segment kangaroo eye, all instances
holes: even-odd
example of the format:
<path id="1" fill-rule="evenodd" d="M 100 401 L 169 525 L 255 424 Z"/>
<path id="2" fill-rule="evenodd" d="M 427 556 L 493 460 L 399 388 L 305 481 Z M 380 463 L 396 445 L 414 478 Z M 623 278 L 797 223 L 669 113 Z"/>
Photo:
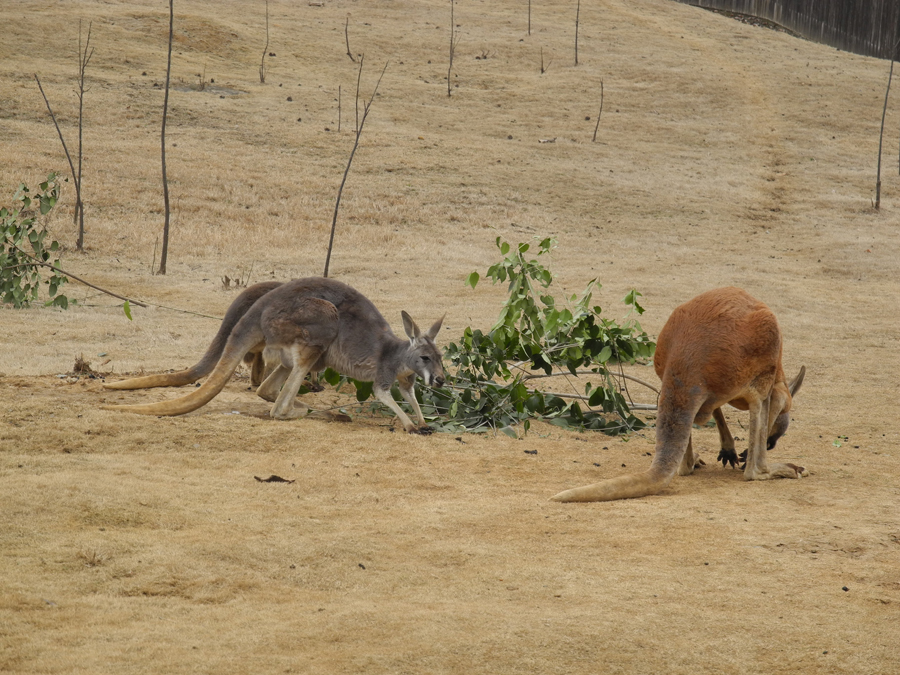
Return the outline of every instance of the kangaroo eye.
<path id="1" fill-rule="evenodd" d="M 430 358 L 428 356 L 424 356 L 424 355 L 421 357 L 422 361 L 426 362 L 430 362 Z"/>

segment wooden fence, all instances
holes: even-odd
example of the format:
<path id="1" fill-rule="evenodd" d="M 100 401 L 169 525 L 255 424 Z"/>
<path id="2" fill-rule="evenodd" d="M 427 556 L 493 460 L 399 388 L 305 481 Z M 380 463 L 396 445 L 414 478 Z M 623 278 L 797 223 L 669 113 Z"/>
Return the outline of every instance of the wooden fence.
<path id="1" fill-rule="evenodd" d="M 854 53 L 888 59 L 900 57 L 898 42 L 900 38 L 900 0 L 677 0 L 690 5 L 754 16 L 772 21 L 813 41 Z"/>

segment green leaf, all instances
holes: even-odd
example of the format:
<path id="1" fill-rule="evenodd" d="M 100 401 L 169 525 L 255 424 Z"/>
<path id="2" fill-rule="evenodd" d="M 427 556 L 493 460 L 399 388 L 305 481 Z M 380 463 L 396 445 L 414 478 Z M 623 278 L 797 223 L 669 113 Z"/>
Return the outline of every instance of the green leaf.
<path id="1" fill-rule="evenodd" d="M 131 313 L 130 302 L 126 300 L 123 305 L 123 310 L 125 315 L 129 321 L 134 321 Z"/>
<path id="2" fill-rule="evenodd" d="M 356 388 L 356 399 L 361 402 L 367 400 L 372 396 L 374 389 L 374 383 L 370 382 L 362 382 L 354 380 L 353 382 Z"/>
<path id="3" fill-rule="evenodd" d="M 480 275 L 476 272 L 472 272 L 466 279 L 466 285 L 470 286 L 474 289 L 477 285 L 480 279 Z"/>

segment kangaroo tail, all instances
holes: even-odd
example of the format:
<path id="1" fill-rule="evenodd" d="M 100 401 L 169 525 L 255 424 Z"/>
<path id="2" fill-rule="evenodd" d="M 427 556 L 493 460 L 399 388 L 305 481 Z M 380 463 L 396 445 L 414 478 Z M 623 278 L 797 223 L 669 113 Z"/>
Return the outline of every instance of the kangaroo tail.
<path id="1" fill-rule="evenodd" d="M 645 472 L 625 475 L 582 487 L 566 490 L 552 497 L 550 501 L 565 502 L 582 502 L 609 501 L 621 499 L 641 497 L 658 493 L 666 487 L 674 475 L 674 471 L 666 474 L 652 468 Z"/>
<path id="2" fill-rule="evenodd" d="M 249 326 L 247 330 L 237 332 L 229 339 L 217 364 L 208 378 L 201 386 L 185 396 L 171 400 L 147 404 L 125 405 L 104 405 L 102 409 L 123 411 L 139 414 L 159 416 L 171 416 L 185 414 L 201 407 L 210 401 L 222 390 L 233 374 L 244 355 L 254 346 L 264 340 L 264 335 L 258 324 Z"/>
<path id="3" fill-rule="evenodd" d="M 281 282 L 262 282 L 249 287 L 237 296 L 229 308 L 214 339 L 199 362 L 190 368 L 173 373 L 149 375 L 104 384 L 104 388 L 116 390 L 129 390 L 169 386 L 180 386 L 193 383 L 212 372 L 220 358 L 230 335 L 235 326 L 259 298 L 281 285 Z"/>
<path id="4" fill-rule="evenodd" d="M 180 386 L 194 382 L 208 374 L 214 365 L 206 369 L 202 368 L 204 361 L 201 362 L 189 369 L 173 373 L 159 374 L 138 377 L 111 383 L 104 383 L 104 388 L 115 390 L 129 390 L 169 386 Z"/>
<path id="5" fill-rule="evenodd" d="M 679 392 L 673 392 L 673 387 L 664 376 L 662 392 L 660 396 L 657 421 L 655 454 L 650 468 L 644 472 L 624 475 L 587 486 L 567 490 L 552 497 L 551 501 L 568 502 L 608 501 L 630 498 L 636 498 L 659 493 L 669 484 L 676 473 L 690 442 L 692 424 L 702 401 L 700 397 L 687 397 Z"/>

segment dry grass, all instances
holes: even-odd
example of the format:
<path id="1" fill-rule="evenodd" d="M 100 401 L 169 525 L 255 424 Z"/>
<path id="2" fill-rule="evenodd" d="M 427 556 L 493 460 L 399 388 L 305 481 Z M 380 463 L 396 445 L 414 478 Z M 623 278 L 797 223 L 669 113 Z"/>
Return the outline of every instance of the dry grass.
<path id="1" fill-rule="evenodd" d="M 73 143 L 78 19 L 94 21 L 85 135 L 86 253 L 65 252 L 63 266 L 104 286 L 155 304 L 128 322 L 117 302 L 80 286 L 67 289 L 81 304 L 68 311 L 0 309 L 0 481 L 0 671 L 15 673 L 363 672 L 370 673 L 893 673 L 900 625 L 897 382 L 898 175 L 886 165 L 882 212 L 872 211 L 877 135 L 888 66 L 665 0 L 582 4 L 578 67 L 573 66 L 574 8 L 563 2 L 535 5 L 530 38 L 522 3 L 459 4 L 453 98 L 445 96 L 449 9 L 443 2 L 269 2 L 272 31 L 267 83 L 257 82 L 264 31 L 264 3 L 178 1 L 168 156 L 174 215 L 168 276 L 150 274 L 162 218 L 158 139 L 165 61 L 166 13 L 159 2 L 17 3 L 5 8 L 0 55 L 0 200 L 66 165 L 32 76 L 36 71 Z M 493 240 L 556 236 L 557 294 L 577 292 L 594 276 L 605 285 L 597 300 L 613 317 L 632 286 L 644 292 L 644 328 L 656 334 L 674 305 L 718 284 L 741 285 L 775 309 L 786 337 L 785 369 L 809 368 L 788 435 L 776 452 L 813 469 L 810 479 L 745 485 L 736 473 L 711 466 L 659 496 L 612 504 L 564 506 L 545 501 L 555 492 L 648 464 L 653 432 L 623 440 L 538 427 L 522 442 L 500 437 L 408 437 L 390 430 L 391 420 L 364 412 L 347 425 L 313 420 L 277 424 L 254 416 L 268 410 L 237 377 L 211 405 L 179 419 L 142 418 L 98 410 L 104 400 L 158 400 L 174 392 L 105 392 L 89 373 L 71 374 L 77 358 L 99 373 L 152 372 L 193 364 L 215 331 L 216 321 L 158 306 L 221 316 L 236 293 L 222 288 L 222 277 L 287 278 L 321 273 L 334 199 L 352 143 L 356 67 L 345 54 L 344 23 L 349 11 L 351 48 L 365 54 L 364 95 L 390 61 L 345 189 L 331 274 L 362 289 L 396 326 L 401 308 L 427 323 L 447 311 L 442 341 L 494 320 L 503 289 L 461 283 L 496 260 Z M 72 247 L 74 190 L 69 185 L 50 222 L 55 236 Z M 329 390 L 312 399 L 317 408 L 349 404 L 349 398 Z M 703 428 L 695 439 L 711 464 L 716 432 Z M 597 143 L 591 143 L 602 79 L 606 98 Z M 886 147 L 896 147 L 900 116 L 891 109 Z M 341 133 L 337 132 L 337 86 L 343 89 Z M 257 483 L 272 473 L 295 483 Z M 553 64 L 540 75 L 540 49 Z"/>

